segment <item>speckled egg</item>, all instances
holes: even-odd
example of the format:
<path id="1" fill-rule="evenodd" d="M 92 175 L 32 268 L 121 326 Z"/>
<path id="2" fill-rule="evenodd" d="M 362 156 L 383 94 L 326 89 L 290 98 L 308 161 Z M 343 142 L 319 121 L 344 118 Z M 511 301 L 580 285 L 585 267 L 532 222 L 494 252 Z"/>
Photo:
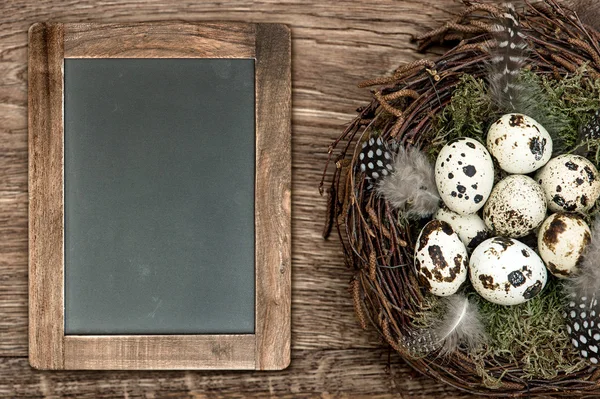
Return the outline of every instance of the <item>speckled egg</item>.
<path id="1" fill-rule="evenodd" d="M 476 248 L 471 255 L 469 266 L 471 283 L 475 289 L 482 297 L 491 302 L 502 305 L 516 305 L 526 302 L 540 293 L 546 285 L 547 279 L 547 270 L 541 258 L 528 246 L 512 238 L 495 237 L 485 241 Z"/>
<path id="2" fill-rule="evenodd" d="M 522 175 L 510 175 L 496 184 L 483 210 L 483 219 L 488 229 L 499 235 L 516 238 L 523 237 L 530 233 L 544 221 L 547 212 L 545 196 L 540 186 L 530 177 Z"/>
<path id="3" fill-rule="evenodd" d="M 435 219 L 441 220 L 449 224 L 458 235 L 461 240 L 468 250 L 472 250 L 490 236 L 483 220 L 476 214 L 461 215 L 452 211 L 445 207 L 443 207 L 438 210 L 434 216 Z"/>
<path id="4" fill-rule="evenodd" d="M 548 269 L 553 275 L 559 278 L 567 278 L 573 275 L 583 258 L 583 253 L 591 239 L 591 231 L 589 227 L 581 217 L 575 214 L 565 213 L 555 213 L 546 219 L 541 226 L 538 235 L 538 250 Z"/>
<path id="5" fill-rule="evenodd" d="M 414 258 L 415 266 L 419 274 L 421 283 L 427 287 L 432 294 L 439 296 L 447 296 L 455 294 L 467 277 L 468 261 L 467 250 L 459 237 L 448 223 L 434 219 L 425 225 L 418 238 Z"/>
<path id="6" fill-rule="evenodd" d="M 435 180 L 441 198 L 449 209 L 460 214 L 471 214 L 477 212 L 485 203 L 492 189 L 494 177 L 494 169 L 492 159 L 488 151 L 481 143 L 469 138 L 459 138 L 448 143 L 443 147 L 436 161 L 435 170 Z"/>
<path id="7" fill-rule="evenodd" d="M 584 212 L 590 209 L 594 204 L 600 195 L 600 182 L 597 169 L 589 160 L 581 156 L 570 154 L 563 154 L 549 161 L 547 165 L 536 174 L 536 179 L 543 189 L 548 202 L 548 206 L 551 211 Z"/>
<path id="8" fill-rule="evenodd" d="M 523 114 L 514 113 L 504 115 L 490 126 L 486 142 L 488 150 L 497 161 L 501 169 L 509 173 L 526 174 L 537 170 L 546 164 L 551 158 L 553 147 L 552 139 L 546 129 L 533 119 Z"/>

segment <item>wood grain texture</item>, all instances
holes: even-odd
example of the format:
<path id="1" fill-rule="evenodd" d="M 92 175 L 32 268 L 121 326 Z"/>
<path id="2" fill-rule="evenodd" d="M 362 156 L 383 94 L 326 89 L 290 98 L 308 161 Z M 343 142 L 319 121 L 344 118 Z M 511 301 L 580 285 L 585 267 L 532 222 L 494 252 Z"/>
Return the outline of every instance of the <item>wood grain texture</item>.
<path id="1" fill-rule="evenodd" d="M 289 365 L 291 346 L 291 74 L 290 30 L 282 24 L 202 23 L 110 24 L 59 24 L 37 23 L 30 30 L 30 90 L 29 94 L 30 136 L 30 282 L 30 338 L 29 355 L 32 366 L 42 369 L 255 369 L 268 370 L 283 369 Z M 177 58 L 191 56 L 198 58 L 246 58 L 256 56 L 256 198 L 255 205 L 256 245 L 256 335 L 125 336 L 64 336 L 64 252 L 63 248 L 64 216 L 64 157 L 63 153 L 64 127 L 63 58 L 118 58 L 122 57 Z"/>
<path id="2" fill-rule="evenodd" d="M 80 370 L 84 369 L 99 370 L 109 370 L 122 369 L 126 370 L 197 369 L 200 364 L 202 369 L 255 369 L 255 335 L 219 335 L 213 336 L 207 335 L 199 336 L 195 335 L 163 336 L 155 336 L 66 336 L 64 340 L 64 368 L 70 370 Z"/>
<path id="3" fill-rule="evenodd" d="M 40 23 L 32 26 L 29 31 L 29 128 L 29 313 L 29 358 L 32 366 L 41 369 L 63 369 L 64 306 L 63 301 L 64 284 L 63 275 L 64 257 L 63 224 L 64 217 L 63 196 L 64 191 L 63 178 L 64 163 L 63 148 L 63 49 L 64 32 L 62 24 L 50 24 Z"/>
<path id="4" fill-rule="evenodd" d="M 347 286 L 350 275 L 343 264 L 339 243 L 334 239 L 323 241 L 321 235 L 326 200 L 317 193 L 317 177 L 327 157 L 326 148 L 354 116 L 354 109 L 369 102 L 369 91 L 355 87 L 363 79 L 387 74 L 400 64 L 424 57 L 410 41 L 410 37 L 440 23 L 461 8 L 452 0 L 342 0 L 334 2 L 307 0 L 302 2 L 269 0 L 196 1 L 132 0 L 100 3 L 94 0 L 60 0 L 49 2 L 29 0 L 0 1 L 0 208 L 0 397 L 57 398 L 167 397 L 178 398 L 323 397 L 435 398 L 454 399 L 471 397 L 429 379 L 416 375 L 393 353 L 388 368 L 388 351 L 372 331 L 362 331 L 357 327 Z M 294 268 L 292 276 L 292 361 L 289 368 L 282 372 L 41 372 L 29 368 L 27 357 L 27 30 L 31 24 L 46 20 L 81 23 L 92 22 L 112 23 L 163 20 L 269 22 L 286 23 L 292 30 L 293 129 L 292 142 L 292 256 Z"/>
<path id="5" fill-rule="evenodd" d="M 290 30 L 285 26 L 278 24 L 258 24 L 256 34 L 256 201 L 255 207 L 256 223 L 256 368 L 262 370 L 278 370 L 286 368 L 290 363 L 291 340 L 291 180 L 291 78 Z"/>
<path id="6" fill-rule="evenodd" d="M 157 22 L 156 23 L 128 24 L 92 24 L 86 23 L 66 24 L 65 33 L 65 58 L 253 58 L 255 54 L 255 25 L 251 24 L 221 23 L 208 24 Z"/>
<path id="7" fill-rule="evenodd" d="M 440 398 L 463 399 L 470 396 L 463 394 L 455 394 L 452 389 L 431 383 L 429 379 L 415 375 L 394 356 L 388 363 L 389 352 L 385 349 L 350 350 L 319 350 L 293 351 L 291 366 L 284 372 L 273 371 L 235 372 L 161 371 L 130 372 L 126 371 L 46 371 L 40 372 L 29 368 L 25 358 L 0 358 L 0 397 L 53 398 L 61 397 L 83 399 L 120 398 L 191 398 L 197 399 L 218 398 L 279 398 L 292 399 L 315 398 L 387 398 L 391 397 L 423 399 Z"/>

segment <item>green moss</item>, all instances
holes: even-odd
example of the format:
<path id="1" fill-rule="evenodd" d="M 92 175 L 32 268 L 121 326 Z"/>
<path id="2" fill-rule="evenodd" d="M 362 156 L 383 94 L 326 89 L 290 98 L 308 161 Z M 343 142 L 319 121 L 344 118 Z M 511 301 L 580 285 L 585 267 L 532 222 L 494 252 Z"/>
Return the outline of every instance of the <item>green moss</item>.
<path id="1" fill-rule="evenodd" d="M 563 153 L 573 151 L 577 145 L 579 127 L 590 119 L 596 110 L 600 109 L 600 81 L 586 78 L 583 69 L 561 80 L 556 80 L 530 72 L 524 72 L 520 78 L 522 84 L 529 95 L 521 101 L 519 111 L 535 119 L 547 129 L 553 138 L 555 153 Z M 450 103 L 436 119 L 433 125 L 431 145 L 426 150 L 433 159 L 438 154 L 442 146 L 448 141 L 458 137 L 470 137 L 484 143 L 487 130 L 491 123 L 501 116 L 501 112 L 494 107 L 488 93 L 485 81 L 469 75 L 463 75 L 459 84 L 456 88 Z M 600 154 L 598 142 L 585 144 L 590 146 L 590 150 L 595 154 Z M 600 161 L 597 155 L 596 162 Z"/>
<path id="2" fill-rule="evenodd" d="M 573 348 L 565 328 L 565 324 L 562 312 L 564 305 L 564 297 L 561 283 L 552 278 L 543 293 L 522 305 L 514 306 L 501 306 L 486 301 L 473 292 L 469 296 L 479 304 L 480 311 L 490 338 L 489 345 L 471 355 L 479 365 L 480 374 L 493 386 L 494 377 L 488 374 L 482 365 L 485 359 L 501 359 L 504 365 L 512 365 L 523 370 L 524 378 L 539 378 L 550 379 L 556 377 L 560 373 L 570 373 L 586 368 L 586 364 L 577 354 Z"/>
<path id="3" fill-rule="evenodd" d="M 573 349 L 565 329 L 562 313 L 563 305 L 562 284 L 552 276 L 543 294 L 522 305 L 507 307 L 493 304 L 480 297 L 469 287 L 469 296 L 479 305 L 490 339 L 487 346 L 470 354 L 476 363 L 478 372 L 489 387 L 496 387 L 503 374 L 492 373 L 485 366 L 486 362 L 505 365 L 504 373 L 509 373 L 511 368 L 523 370 L 524 378 L 533 379 L 550 379 L 561 373 L 574 372 L 586 367 L 586 363 L 579 358 Z M 600 139 L 595 142 L 579 143 L 578 131 L 581 125 L 587 122 L 600 107 L 600 81 L 587 78 L 582 70 L 559 81 L 530 72 L 524 72 L 520 78 L 523 85 L 531 95 L 521 101 L 520 111 L 537 120 L 548 130 L 553 138 L 555 155 L 574 151 L 579 146 L 588 147 L 590 159 L 600 160 Z M 484 80 L 464 75 L 454 93 L 451 101 L 434 122 L 429 146 L 425 150 L 433 160 L 446 142 L 459 137 L 470 137 L 485 144 L 485 136 L 488 128 L 502 113 L 493 106 Z M 436 318 L 430 316 L 437 314 L 436 299 L 428 296 L 421 320 L 417 320 L 416 324 L 421 326 Z M 598 202 L 587 219 L 593 218 L 600 207 Z"/>
<path id="4" fill-rule="evenodd" d="M 459 137 L 471 137 L 485 144 L 484 140 L 485 134 L 485 129 L 488 124 L 489 117 L 492 112 L 492 104 L 488 95 L 485 82 L 470 75 L 462 75 L 460 84 L 456 88 L 451 101 L 444 109 L 437 118 L 433 125 L 433 131 L 431 143 L 427 150 L 429 156 L 434 159 L 446 142 Z"/>
<path id="5" fill-rule="evenodd" d="M 476 369 L 486 385 L 491 388 L 498 387 L 503 375 L 513 369 L 520 369 L 522 379 L 551 379 L 562 373 L 571 373 L 579 371 L 589 366 L 586 361 L 582 360 L 572 346 L 566 330 L 563 315 L 564 302 L 563 285 L 556 278 L 550 277 L 548 284 L 542 293 L 524 304 L 515 306 L 504 306 L 491 303 L 482 298 L 469 286 L 466 294 L 478 307 L 488 335 L 488 340 L 485 346 L 475 349 L 470 355 L 476 365 Z M 427 294 L 422 312 L 418 314 L 419 319 L 414 322 L 414 327 L 427 328 L 440 319 L 439 298 Z M 485 363 L 503 365 L 503 371 L 490 372 Z"/>

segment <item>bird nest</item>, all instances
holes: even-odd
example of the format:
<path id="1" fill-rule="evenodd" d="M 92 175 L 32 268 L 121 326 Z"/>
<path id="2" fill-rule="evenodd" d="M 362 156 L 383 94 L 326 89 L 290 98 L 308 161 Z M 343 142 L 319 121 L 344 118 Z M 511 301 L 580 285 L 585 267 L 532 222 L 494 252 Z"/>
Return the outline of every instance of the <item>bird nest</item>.
<path id="1" fill-rule="evenodd" d="M 565 330 L 562 316 L 563 296 L 560 283 L 553 279 L 541 296 L 521 306 L 506 307 L 480 302 L 492 340 L 475 352 L 461 347 L 449 354 L 430 353 L 419 357 L 407 349 L 405 338 L 411 331 L 435 320 L 436 298 L 430 295 L 420 282 L 413 263 L 415 240 L 424 222 L 412 220 L 379 196 L 358 165 L 363 144 L 373 138 L 380 138 L 392 149 L 415 147 L 433 158 L 450 139 L 466 136 L 483 137 L 488 126 L 500 115 L 486 99 L 486 77 L 493 20 L 503 13 L 501 6 L 464 1 L 465 9 L 457 16 L 440 27 L 415 38 L 421 51 L 440 46 L 454 46 L 435 61 L 423 59 L 401 66 L 388 76 L 362 82 L 361 87 L 372 87 L 373 100 L 369 104 L 358 109 L 358 115 L 330 147 L 328 164 L 335 163 L 331 184 L 324 187 L 325 173 L 319 189 L 328 194 L 328 211 L 324 237 L 336 230 L 340 237 L 346 263 L 354 272 L 350 285 L 357 317 L 362 328 L 374 327 L 385 341 L 417 371 L 460 389 L 482 395 L 499 396 L 533 396 L 550 394 L 567 397 L 600 394 L 600 369 L 578 357 Z M 585 15 L 552 0 L 544 0 L 519 9 L 518 14 L 530 51 L 524 78 L 535 81 L 542 89 L 545 101 L 544 107 L 555 109 L 563 126 L 555 147 L 558 153 L 570 152 L 575 144 L 578 125 L 589 119 L 600 106 L 600 33 L 586 22 Z"/>

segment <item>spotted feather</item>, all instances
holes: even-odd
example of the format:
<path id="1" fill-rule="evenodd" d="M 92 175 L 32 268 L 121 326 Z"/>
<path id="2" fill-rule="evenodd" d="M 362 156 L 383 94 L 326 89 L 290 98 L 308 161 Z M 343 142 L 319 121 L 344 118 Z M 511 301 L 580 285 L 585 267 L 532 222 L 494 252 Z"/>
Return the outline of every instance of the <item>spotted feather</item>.
<path id="1" fill-rule="evenodd" d="M 580 130 L 580 141 L 583 142 L 590 140 L 595 140 L 600 139 L 600 110 L 598 110 L 587 124 L 583 125 Z"/>
<path id="2" fill-rule="evenodd" d="M 393 157 L 387 146 L 380 136 L 377 138 L 371 138 L 362 144 L 362 148 L 359 157 L 359 168 L 365 175 L 367 179 L 373 182 L 390 174 L 393 170 Z"/>
<path id="3" fill-rule="evenodd" d="M 600 322 L 600 310 L 597 297 L 595 293 L 589 297 L 585 296 L 581 297 L 575 293 L 571 293 L 566 311 L 564 315 L 566 322 L 566 327 L 574 347 L 582 357 L 588 360 L 593 364 L 598 364 L 600 357 L 600 325 L 597 324 Z"/>
<path id="4" fill-rule="evenodd" d="M 518 81 L 519 75 L 527 60 L 527 50 L 528 46 L 523 33 L 513 4 L 505 4 L 506 11 L 493 27 L 493 35 L 495 46 L 490 49 L 491 60 L 489 66 L 488 77 L 491 95 L 498 108 L 505 113 L 519 111 L 518 101 L 524 88 Z"/>
<path id="5" fill-rule="evenodd" d="M 579 272 L 566 283 L 567 303 L 564 314 L 567 332 L 570 336 L 572 344 L 582 358 L 586 359 L 596 366 L 600 361 L 600 269 L 597 264 L 600 257 L 600 218 L 597 218 L 592 229 L 592 238 L 585 251 L 583 260 L 579 266 Z"/>

